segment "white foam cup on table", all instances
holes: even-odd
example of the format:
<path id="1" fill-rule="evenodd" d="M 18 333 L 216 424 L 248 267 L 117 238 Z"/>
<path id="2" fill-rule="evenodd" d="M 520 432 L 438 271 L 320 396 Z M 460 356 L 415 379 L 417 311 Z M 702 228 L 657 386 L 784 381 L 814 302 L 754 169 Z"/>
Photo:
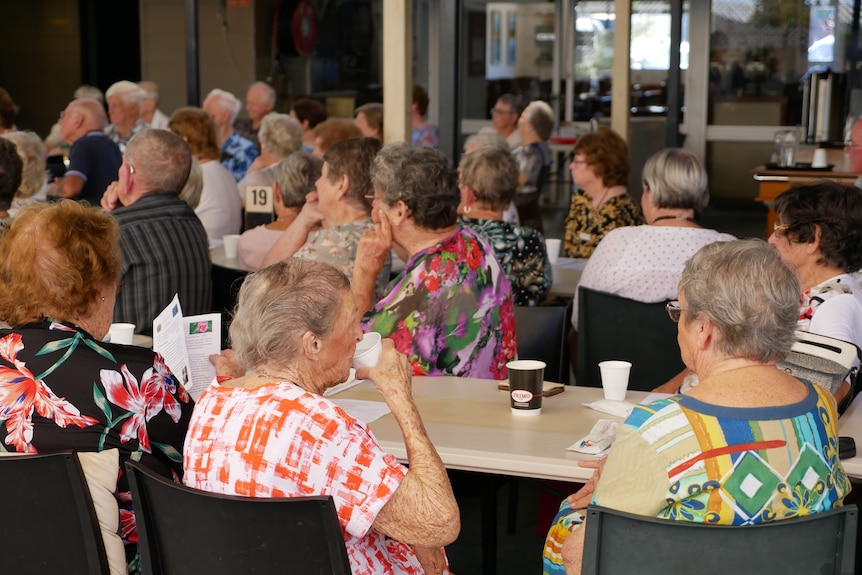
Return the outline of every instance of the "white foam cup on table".
<path id="1" fill-rule="evenodd" d="M 132 323 L 112 323 L 109 329 L 110 342 L 120 344 L 131 345 L 133 342 L 134 333 L 136 325 Z"/>
<path id="2" fill-rule="evenodd" d="M 225 255 L 228 259 L 237 259 L 238 255 L 238 252 L 240 236 L 239 234 L 231 234 L 223 236 L 223 243 Z"/>
<path id="3" fill-rule="evenodd" d="M 367 367 L 374 367 L 378 363 L 382 349 L 382 338 L 380 334 L 376 332 L 369 332 L 364 334 L 362 340 L 357 343 L 352 363 L 352 368 L 357 369 Z"/>
<path id="4" fill-rule="evenodd" d="M 545 362 L 535 360 L 515 360 L 507 363 L 509 383 L 510 407 L 513 415 L 524 416 L 535 416 L 541 414 L 542 404 Z"/>
<path id="5" fill-rule="evenodd" d="M 547 239 L 546 237 L 545 241 L 548 258 L 551 264 L 557 263 L 561 247 L 561 239 Z"/>
<path id="6" fill-rule="evenodd" d="M 605 399 L 610 400 L 621 401 L 625 400 L 632 363 L 627 361 L 611 360 L 598 363 L 600 370 L 603 390 Z"/>
<path id="7" fill-rule="evenodd" d="M 825 149 L 821 148 L 817 148 L 814 152 L 811 164 L 811 168 L 823 168 L 827 166 L 827 154 Z"/>

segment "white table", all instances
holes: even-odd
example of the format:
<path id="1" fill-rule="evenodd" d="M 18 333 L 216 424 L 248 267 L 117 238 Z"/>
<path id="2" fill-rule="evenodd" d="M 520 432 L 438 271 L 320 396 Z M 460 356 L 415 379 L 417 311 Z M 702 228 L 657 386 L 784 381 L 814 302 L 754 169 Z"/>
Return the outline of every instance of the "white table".
<path id="1" fill-rule="evenodd" d="M 588 259 L 559 257 L 556 263 L 552 264 L 553 272 L 553 284 L 548 295 L 566 297 L 574 297 L 582 274 Z"/>
<path id="2" fill-rule="evenodd" d="M 846 473 L 852 477 L 858 479 L 862 479 L 862 393 L 854 399 L 851 405 L 842 416 L 838 419 L 838 431 L 840 436 L 850 436 L 854 438 L 857 446 L 857 456 L 853 458 L 840 460 Z"/>
<path id="3" fill-rule="evenodd" d="M 220 245 L 209 250 L 212 264 L 232 270 L 246 272 L 255 271 L 248 268 L 241 266 L 238 258 L 228 258 L 225 254 L 224 247 Z"/>
<path id="4" fill-rule="evenodd" d="M 447 468 L 460 470 L 565 481 L 585 482 L 594 470 L 578 467 L 578 460 L 595 458 L 565 449 L 587 434 L 599 419 L 621 419 L 586 408 L 580 404 L 602 398 L 602 389 L 567 386 L 563 393 L 544 399 L 542 413 L 534 418 L 511 415 L 508 393 L 497 389 L 499 381 L 450 377 L 414 377 L 413 390 L 416 403 L 431 439 Z M 392 415 L 388 414 L 369 425 L 383 449 L 406 462 L 406 453 L 400 430 Z M 378 391 L 363 383 L 333 396 L 337 398 L 383 401 Z M 626 399 L 632 402 L 639 402 L 647 393 L 630 391 Z"/>

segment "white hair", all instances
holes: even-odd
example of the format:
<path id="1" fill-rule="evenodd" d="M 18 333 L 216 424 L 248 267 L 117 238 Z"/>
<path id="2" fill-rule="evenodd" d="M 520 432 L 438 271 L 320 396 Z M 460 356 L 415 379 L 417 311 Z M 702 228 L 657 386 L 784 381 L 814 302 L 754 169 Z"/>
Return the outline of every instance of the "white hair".
<path id="1" fill-rule="evenodd" d="M 204 100 L 205 103 L 212 98 L 215 98 L 218 106 L 229 111 L 230 113 L 230 124 L 234 123 L 242 105 L 240 101 L 231 93 L 220 89 L 212 89 Z"/>
<path id="2" fill-rule="evenodd" d="M 105 94 L 106 99 L 118 94 L 124 103 L 135 103 L 140 105 L 145 93 L 138 85 L 132 82 L 123 80 L 115 83 L 110 86 Z"/>

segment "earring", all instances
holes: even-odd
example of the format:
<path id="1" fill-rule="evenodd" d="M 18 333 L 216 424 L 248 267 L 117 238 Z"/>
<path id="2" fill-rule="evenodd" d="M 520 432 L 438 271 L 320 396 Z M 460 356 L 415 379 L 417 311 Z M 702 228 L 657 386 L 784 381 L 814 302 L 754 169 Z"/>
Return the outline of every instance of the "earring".
<path id="1" fill-rule="evenodd" d="M 106 299 L 103 295 L 101 298 L 102 303 L 103 302 L 107 301 L 106 300 Z"/>
<path id="2" fill-rule="evenodd" d="M 466 215 L 470 213 L 472 209 L 472 206 L 470 205 L 466 205 L 463 209 L 463 213 Z"/>

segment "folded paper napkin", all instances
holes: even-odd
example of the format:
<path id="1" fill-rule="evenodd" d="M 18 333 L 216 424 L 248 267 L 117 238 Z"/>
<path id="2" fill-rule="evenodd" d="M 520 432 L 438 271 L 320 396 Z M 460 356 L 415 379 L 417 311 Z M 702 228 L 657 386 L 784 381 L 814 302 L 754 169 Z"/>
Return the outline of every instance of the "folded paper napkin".
<path id="1" fill-rule="evenodd" d="M 569 450 L 592 455 L 597 455 L 609 448 L 615 439 L 616 430 L 620 422 L 605 419 L 601 419 L 594 425 L 589 434 L 567 448 Z"/>
<path id="2" fill-rule="evenodd" d="M 632 412 L 634 405 L 626 401 L 622 401 L 602 399 L 589 403 L 581 403 L 585 406 L 597 411 L 622 418 L 627 418 Z"/>

